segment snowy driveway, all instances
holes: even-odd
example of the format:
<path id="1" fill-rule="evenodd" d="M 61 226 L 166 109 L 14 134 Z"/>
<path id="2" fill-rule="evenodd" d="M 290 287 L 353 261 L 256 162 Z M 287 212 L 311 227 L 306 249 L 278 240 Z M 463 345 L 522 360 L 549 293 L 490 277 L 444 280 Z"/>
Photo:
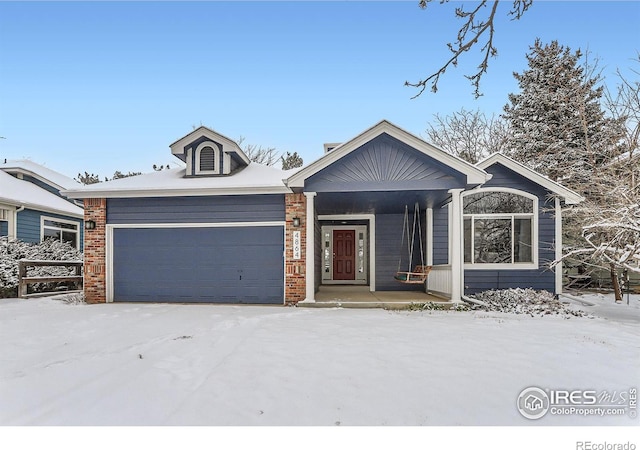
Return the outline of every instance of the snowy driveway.
<path id="1" fill-rule="evenodd" d="M 580 318 L 536 318 L 477 312 L 391 312 L 382 310 L 314 309 L 275 307 L 146 304 L 72 305 L 49 299 L 0 300 L 0 424 L 74 425 L 173 425 L 456 425 L 550 425 L 639 424 L 628 417 L 546 416 L 534 422 L 521 417 L 515 406 L 520 390 L 531 385 L 554 389 L 628 390 L 640 381 L 640 328 L 636 322 Z"/>

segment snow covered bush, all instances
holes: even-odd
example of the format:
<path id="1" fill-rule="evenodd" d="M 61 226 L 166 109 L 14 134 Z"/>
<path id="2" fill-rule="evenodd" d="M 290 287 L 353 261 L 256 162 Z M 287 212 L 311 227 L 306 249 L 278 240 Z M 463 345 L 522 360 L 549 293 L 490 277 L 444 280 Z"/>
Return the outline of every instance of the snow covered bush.
<path id="1" fill-rule="evenodd" d="M 82 260 L 82 253 L 75 249 L 70 244 L 51 239 L 46 240 L 41 243 L 28 243 L 17 240 L 10 240 L 6 237 L 0 237 L 0 298 L 17 296 L 17 289 L 19 281 L 18 261 L 22 259 L 35 260 Z M 28 276 L 61 276 L 73 274 L 73 269 L 62 267 L 38 267 L 29 269 Z M 41 290 L 46 286 L 39 284 L 31 285 L 35 291 Z"/>
<path id="2" fill-rule="evenodd" d="M 578 317 L 582 317 L 587 315 L 584 311 L 572 309 L 559 300 L 555 298 L 553 294 L 547 291 L 536 291 L 532 289 L 527 289 L 515 288 L 517 289 L 495 290 L 485 291 L 475 295 L 474 298 L 485 304 L 472 304 L 471 310 L 493 311 L 516 314 L 526 314 L 531 316 L 560 315 L 568 318 L 572 316 Z"/>
<path id="3" fill-rule="evenodd" d="M 85 304 L 85 298 L 83 292 L 79 292 L 75 293 L 71 293 L 57 296 L 52 298 L 54 299 L 70 305 L 74 305 Z"/>

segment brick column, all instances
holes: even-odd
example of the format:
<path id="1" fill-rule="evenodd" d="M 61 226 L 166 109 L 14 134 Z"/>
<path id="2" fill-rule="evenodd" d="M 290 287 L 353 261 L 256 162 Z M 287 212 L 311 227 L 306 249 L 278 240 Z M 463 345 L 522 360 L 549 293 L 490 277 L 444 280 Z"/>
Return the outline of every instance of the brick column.
<path id="1" fill-rule="evenodd" d="M 285 253 L 285 302 L 288 304 L 294 304 L 305 299 L 306 291 L 306 278 L 305 274 L 306 256 L 306 199 L 303 193 L 298 194 L 293 193 L 291 194 L 285 194 L 286 214 Z M 293 234 L 294 230 L 300 232 L 300 259 L 293 260 L 294 255 Z M 299 227 L 293 227 L 293 217 L 298 217 L 301 223 Z"/>
<path id="2" fill-rule="evenodd" d="M 91 230 L 85 230 L 84 237 L 84 287 L 85 301 L 88 303 L 106 303 L 106 264 L 105 260 L 106 254 L 105 238 L 106 234 L 106 199 L 102 198 L 90 198 L 84 200 L 84 221 L 90 220 L 95 221 L 96 225 L 95 229 Z"/>

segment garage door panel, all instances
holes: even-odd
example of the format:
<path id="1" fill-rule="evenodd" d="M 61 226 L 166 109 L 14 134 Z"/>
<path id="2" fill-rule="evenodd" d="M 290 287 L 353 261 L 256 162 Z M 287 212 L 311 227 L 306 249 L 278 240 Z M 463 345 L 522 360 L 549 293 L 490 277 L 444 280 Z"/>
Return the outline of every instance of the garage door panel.
<path id="1" fill-rule="evenodd" d="M 283 303 L 284 265 L 283 259 L 284 239 L 282 227 L 246 227 L 230 228 L 115 228 L 113 235 L 113 259 L 114 301 L 248 303 Z"/>

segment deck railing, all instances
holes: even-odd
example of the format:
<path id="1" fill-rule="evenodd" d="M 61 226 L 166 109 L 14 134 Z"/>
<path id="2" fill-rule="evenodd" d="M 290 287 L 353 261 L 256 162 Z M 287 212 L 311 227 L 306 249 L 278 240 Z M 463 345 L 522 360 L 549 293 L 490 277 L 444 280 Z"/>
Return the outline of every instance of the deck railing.
<path id="1" fill-rule="evenodd" d="M 28 285 L 38 283 L 49 283 L 72 282 L 76 283 L 77 289 L 82 289 L 83 281 L 82 271 L 83 261 L 59 261 L 37 260 L 23 260 L 18 260 L 19 270 L 19 282 L 18 297 L 25 298 L 29 296 L 28 291 Z M 54 276 L 28 276 L 28 267 L 42 267 L 44 266 L 70 267 L 74 268 L 74 275 Z"/>
<path id="2" fill-rule="evenodd" d="M 452 281 L 451 270 L 451 265 L 434 265 L 427 279 L 427 291 L 447 296 L 451 296 L 451 285 Z"/>

